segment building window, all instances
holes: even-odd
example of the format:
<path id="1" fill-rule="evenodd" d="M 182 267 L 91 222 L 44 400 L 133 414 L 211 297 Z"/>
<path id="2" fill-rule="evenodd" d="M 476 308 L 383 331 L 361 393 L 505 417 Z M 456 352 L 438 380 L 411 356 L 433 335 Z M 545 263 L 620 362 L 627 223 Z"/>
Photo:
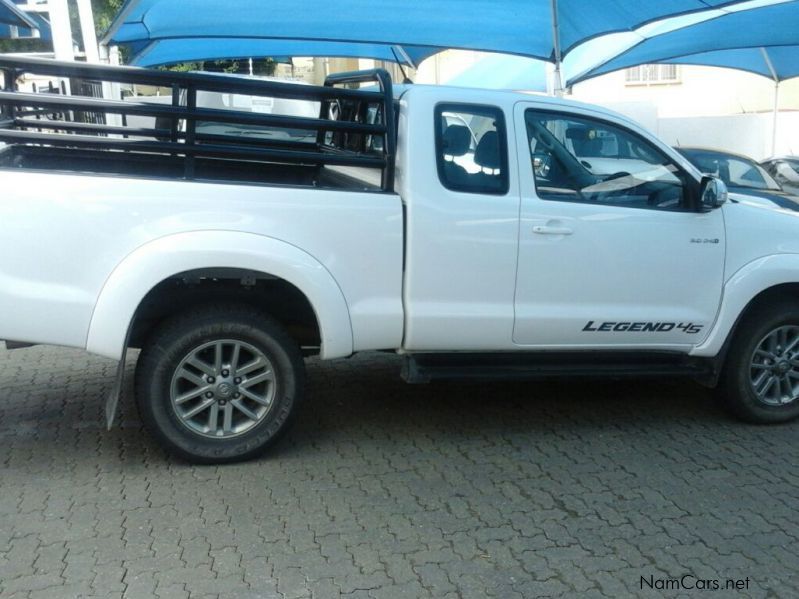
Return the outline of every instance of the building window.
<path id="1" fill-rule="evenodd" d="M 625 72 L 625 84 L 632 85 L 679 83 L 680 81 L 678 66 L 669 64 L 649 64 L 628 68 Z"/>

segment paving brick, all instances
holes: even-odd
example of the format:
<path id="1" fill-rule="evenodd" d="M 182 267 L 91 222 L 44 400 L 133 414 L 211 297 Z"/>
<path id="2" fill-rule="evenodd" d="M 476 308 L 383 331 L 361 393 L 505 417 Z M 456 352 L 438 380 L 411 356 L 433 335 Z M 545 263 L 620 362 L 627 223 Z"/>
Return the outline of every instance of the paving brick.
<path id="1" fill-rule="evenodd" d="M 37 347 L 0 353 L 0 591 L 1 598 L 95 597 L 181 599 L 453 598 L 610 597 L 641 595 L 640 576 L 667 578 L 683 575 L 751 578 L 745 597 L 799 597 L 795 563 L 799 555 L 799 445 L 795 441 L 799 425 L 753 427 L 731 421 L 715 409 L 710 393 L 693 384 L 673 382 L 405 385 L 396 378 L 399 362 L 395 356 L 370 354 L 332 363 L 308 362 L 309 396 L 294 430 L 264 459 L 225 467 L 196 467 L 169 458 L 143 430 L 131 398 L 136 351 L 130 356 L 119 427 L 104 431 L 101 402 L 113 383 L 114 363 L 68 349 Z"/>

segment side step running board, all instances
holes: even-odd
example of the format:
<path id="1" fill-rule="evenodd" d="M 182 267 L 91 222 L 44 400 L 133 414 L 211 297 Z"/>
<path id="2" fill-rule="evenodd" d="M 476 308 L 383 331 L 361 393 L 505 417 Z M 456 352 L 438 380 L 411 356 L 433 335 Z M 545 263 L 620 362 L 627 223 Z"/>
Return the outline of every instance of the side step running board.
<path id="1" fill-rule="evenodd" d="M 31 343 L 21 342 L 7 340 L 4 342 L 7 350 L 21 349 L 24 348 L 32 347 L 36 344 Z"/>
<path id="2" fill-rule="evenodd" d="M 471 353 L 438 353 L 405 355 L 401 375 L 407 383 L 426 383 L 438 380 L 464 380 L 481 381 L 504 380 L 541 380 L 561 378 L 633 378 L 677 376 L 701 379 L 712 375 L 713 365 L 711 361 L 692 358 L 683 354 L 664 352 L 602 352 L 577 351 L 573 352 L 514 352 L 485 354 Z"/>

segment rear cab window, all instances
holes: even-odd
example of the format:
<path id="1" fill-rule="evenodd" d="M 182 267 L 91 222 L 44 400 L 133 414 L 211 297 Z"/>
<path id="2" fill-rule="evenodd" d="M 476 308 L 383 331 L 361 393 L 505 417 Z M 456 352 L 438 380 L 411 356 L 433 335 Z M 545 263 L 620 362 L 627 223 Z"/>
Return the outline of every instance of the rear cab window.
<path id="1" fill-rule="evenodd" d="M 435 111 L 435 137 L 438 174 L 441 184 L 449 190 L 478 194 L 505 195 L 509 190 L 507 136 L 503 110 L 493 106 L 458 104 L 439 104 Z"/>

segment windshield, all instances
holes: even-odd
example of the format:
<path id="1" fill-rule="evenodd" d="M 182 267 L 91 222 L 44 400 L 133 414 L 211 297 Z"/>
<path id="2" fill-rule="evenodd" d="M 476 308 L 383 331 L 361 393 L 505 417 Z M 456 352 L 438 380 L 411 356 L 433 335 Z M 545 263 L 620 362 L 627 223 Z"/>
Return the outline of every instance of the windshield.
<path id="1" fill-rule="evenodd" d="M 699 150 L 692 150 L 678 149 L 682 154 L 696 167 L 704 174 L 712 175 L 721 179 L 727 186 L 752 189 L 781 191 L 781 187 L 765 170 L 752 160 L 742 157 L 719 152 Z"/>

